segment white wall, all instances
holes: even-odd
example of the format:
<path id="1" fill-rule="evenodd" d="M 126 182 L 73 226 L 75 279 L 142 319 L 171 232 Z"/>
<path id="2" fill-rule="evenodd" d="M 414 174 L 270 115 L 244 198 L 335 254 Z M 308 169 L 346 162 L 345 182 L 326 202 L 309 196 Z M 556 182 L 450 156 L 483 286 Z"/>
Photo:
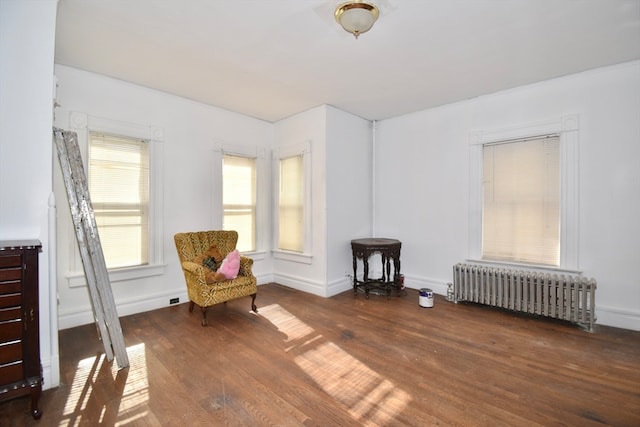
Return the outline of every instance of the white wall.
<path id="1" fill-rule="evenodd" d="M 425 286 L 444 294 L 447 282 L 452 282 L 452 265 L 468 258 L 469 165 L 469 142 L 471 132 L 484 129 L 498 129 L 555 119 L 571 114 L 578 114 L 580 122 L 579 167 L 580 208 L 579 265 L 585 276 L 594 277 L 598 282 L 596 301 L 597 323 L 640 330 L 640 251 L 637 246 L 640 239 L 640 89 L 640 62 L 636 61 L 517 88 L 380 122 L 376 136 L 376 192 L 375 225 L 378 235 L 402 240 L 402 268 L 407 286 L 418 288 Z"/>
<path id="2" fill-rule="evenodd" d="M 221 144 L 231 144 L 270 149 L 272 144 L 272 124 L 259 120 L 96 74 L 58 65 L 55 70 L 58 81 L 58 100 L 60 107 L 56 109 L 56 127 L 70 130 L 70 112 L 81 112 L 93 116 L 137 125 L 158 127 L 164 130 L 163 152 L 164 156 L 164 223 L 163 250 L 166 267 L 163 275 L 130 281 L 112 282 L 113 294 L 121 316 L 168 305 L 170 298 L 179 297 L 181 302 L 187 301 L 184 277 L 179 265 L 172 235 L 178 232 L 219 228 L 222 220 L 214 214 L 213 188 L 215 176 L 213 166 L 214 149 Z M 69 282 L 69 260 L 76 245 L 65 189 L 57 158 L 54 158 L 54 183 L 59 202 L 58 229 L 58 279 L 60 300 L 59 313 L 61 329 L 92 322 L 91 308 L 87 287 L 73 287 Z M 253 270 L 260 284 L 271 280 L 271 260 L 267 257 L 256 261 Z"/>
<path id="3" fill-rule="evenodd" d="M 52 189 L 51 174 L 53 94 L 53 67 L 56 8 L 56 0 L 34 1 L 1 0 L 0 8 L 0 240 L 15 239 L 39 239 L 44 247 L 39 259 L 40 341 L 45 389 L 57 386 L 59 382 L 56 299 L 55 281 L 50 281 L 50 260 L 52 249 L 49 244 L 50 238 L 49 214 L 54 208 L 48 207 Z"/>
<path id="4" fill-rule="evenodd" d="M 344 272 L 351 270 L 350 239 L 371 235 L 371 132 L 368 121 L 328 106 L 321 106 L 272 124 L 128 83 L 68 67 L 58 65 L 55 70 L 58 81 L 58 100 L 60 107 L 56 109 L 56 126 L 65 129 L 73 128 L 69 121 L 72 112 L 78 112 L 101 118 L 138 125 L 158 127 L 164 129 L 164 236 L 165 274 L 151 278 L 111 282 L 119 314 L 124 315 L 166 306 L 171 298 L 177 297 L 186 302 L 186 290 L 174 247 L 173 236 L 176 232 L 220 227 L 220 218 L 215 218 L 214 174 L 212 168 L 213 150 L 222 145 L 254 146 L 265 150 L 270 158 L 273 149 L 308 143 L 311 147 L 311 189 L 312 199 L 311 256 L 307 263 L 272 257 L 271 228 L 273 217 L 271 212 L 267 215 L 266 232 L 269 239 L 259 257 L 254 257 L 254 271 L 260 284 L 273 281 L 322 296 L 329 296 L 349 288 L 351 284 Z M 59 199 L 58 232 L 58 275 L 60 299 L 59 316 L 61 329 L 91 322 L 91 308 L 86 286 L 79 287 L 69 280 L 70 275 L 82 273 L 81 264 L 71 268 L 69 260 L 77 248 L 61 173 L 56 159 L 54 163 L 54 187 Z M 272 187 L 268 184 L 265 199 L 270 209 L 273 198 Z M 332 219 L 332 229 L 327 228 L 328 217 Z"/>
<path id="5" fill-rule="evenodd" d="M 322 296 L 326 296 L 326 184 L 325 180 L 326 160 L 326 106 L 320 106 L 282 120 L 274 124 L 274 152 L 276 156 L 279 150 L 307 143 L 311 146 L 311 236 L 310 259 L 297 261 L 295 257 L 274 257 L 274 281 L 307 292 Z M 274 204 L 278 203 L 274 195 Z"/>
<path id="6" fill-rule="evenodd" d="M 332 107 L 327 107 L 327 162 L 326 171 L 327 205 L 327 277 L 328 296 L 337 294 L 354 286 L 349 275 L 353 277 L 352 256 L 350 241 L 357 238 L 372 237 L 372 190 L 373 186 L 372 173 L 372 133 L 371 122 Z M 359 260 L 359 274 L 363 273 L 362 264 Z"/>
<path id="7" fill-rule="evenodd" d="M 372 191 L 371 174 L 371 129 L 368 121 L 330 106 L 325 105 L 295 115 L 275 123 L 274 143 L 276 149 L 306 142 L 311 142 L 312 170 L 311 206 L 312 212 L 312 246 L 310 263 L 298 262 L 288 259 L 274 259 L 274 277 L 277 282 L 304 291 L 328 297 L 348 289 L 353 285 L 345 273 L 352 271 L 350 239 L 370 236 L 372 226 L 371 215 L 371 195 Z"/>
<path id="8" fill-rule="evenodd" d="M 638 225 L 631 219 L 638 215 L 638 144 L 638 78 L 636 62 L 544 82 L 378 122 L 375 137 L 375 164 L 372 168 L 371 123 L 329 106 L 318 107 L 272 124 L 105 77 L 60 66 L 55 69 L 60 83 L 57 124 L 66 129 L 70 111 L 83 111 L 95 116 L 165 128 L 165 275 L 155 280 L 115 283 L 114 291 L 121 315 L 166 305 L 170 296 L 185 298 L 183 278 L 175 261 L 172 234 L 179 231 L 217 226 L 212 214 L 211 152 L 216 144 L 243 144 L 270 149 L 309 142 L 312 148 L 312 256 L 309 264 L 273 258 L 268 253 L 254 265 L 261 284 L 271 280 L 325 297 L 349 288 L 351 282 L 343 276 L 351 269 L 350 239 L 374 235 L 402 240 L 402 268 L 408 287 L 430 287 L 443 294 L 450 279 L 452 265 L 468 257 L 469 180 L 469 138 L 472 131 L 510 127 L 578 113 L 580 120 L 580 266 L 585 275 L 598 279 L 597 309 L 598 323 L 638 329 L 640 290 L 631 267 L 640 261 L 633 245 L 639 236 Z M 63 328 L 90 321 L 86 289 L 61 286 L 60 320 Z M 62 264 L 58 273 L 62 285 L 65 281 Z M 59 204 L 61 214 L 66 214 L 66 206 Z M 65 249 L 61 246 L 60 260 L 65 258 Z"/>

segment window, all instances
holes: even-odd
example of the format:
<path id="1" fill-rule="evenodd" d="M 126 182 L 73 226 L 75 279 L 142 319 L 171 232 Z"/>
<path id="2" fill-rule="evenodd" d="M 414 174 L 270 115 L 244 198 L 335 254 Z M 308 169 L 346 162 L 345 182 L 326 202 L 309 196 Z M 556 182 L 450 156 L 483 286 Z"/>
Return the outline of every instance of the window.
<path id="1" fill-rule="evenodd" d="M 304 235 L 303 222 L 304 194 L 304 164 L 302 155 L 298 155 L 290 158 L 280 159 L 279 214 L 279 230 L 278 249 L 299 252 L 303 252 Z"/>
<path id="2" fill-rule="evenodd" d="M 271 225 L 269 221 L 269 211 L 264 207 L 270 204 L 269 196 L 271 183 L 270 171 L 266 164 L 267 150 L 263 147 L 234 143 L 215 142 L 212 154 L 213 165 L 212 172 L 212 217 L 211 226 L 216 229 L 234 230 L 238 232 L 237 249 L 243 253 L 248 254 L 255 260 L 263 259 L 265 254 L 265 248 L 271 237 Z"/>
<path id="3" fill-rule="evenodd" d="M 560 251 L 560 172 L 559 139 L 556 135 L 533 139 L 487 144 L 483 145 L 483 174 L 482 259 L 495 260 L 558 266 Z"/>
<path id="4" fill-rule="evenodd" d="M 274 156 L 274 164 L 273 169 L 276 173 L 274 184 L 274 193 L 277 197 L 274 208 L 275 227 L 274 236 L 274 258 L 308 264 L 312 262 L 311 250 L 312 246 L 311 217 L 312 208 L 311 201 L 311 141 L 279 148 Z"/>
<path id="5" fill-rule="evenodd" d="M 578 271 L 579 201 L 578 183 L 579 179 L 578 157 L 579 137 L 579 115 L 568 115 L 555 120 L 496 130 L 472 131 L 470 142 L 469 259 L 482 262 L 518 264 L 574 272 Z"/>
<path id="6" fill-rule="evenodd" d="M 223 166 L 223 188 L 222 192 L 223 206 L 223 230 L 237 230 L 238 237 L 237 249 L 242 252 L 251 252 L 256 250 L 256 158 L 252 158 L 233 155 L 223 154 L 222 158 Z"/>
<path id="7" fill-rule="evenodd" d="M 164 273 L 163 204 L 163 153 L 164 129 L 159 127 L 135 124 L 102 118 L 79 112 L 71 112 L 70 117 L 70 130 L 77 133 L 80 151 L 85 162 L 84 167 L 101 243 L 111 283 L 156 276 Z M 60 239 L 64 239 L 69 252 L 67 279 L 70 287 L 82 287 L 87 285 L 73 227 L 66 219 L 59 219 L 63 223 L 61 230 L 69 230 L 60 234 Z"/>
<path id="8" fill-rule="evenodd" d="M 89 137 L 88 176 L 89 190 L 107 268 L 116 268 L 146 265 L 149 261 L 148 237 L 149 215 L 149 141 L 95 132 L 90 132 Z"/>

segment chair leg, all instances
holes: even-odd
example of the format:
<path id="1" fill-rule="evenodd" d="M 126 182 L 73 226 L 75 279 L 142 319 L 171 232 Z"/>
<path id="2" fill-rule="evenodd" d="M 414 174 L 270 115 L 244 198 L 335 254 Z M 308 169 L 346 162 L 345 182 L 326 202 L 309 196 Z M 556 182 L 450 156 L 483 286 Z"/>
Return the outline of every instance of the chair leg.
<path id="1" fill-rule="evenodd" d="M 193 312 L 194 306 L 194 302 L 192 301 L 190 301 L 189 306 L 189 311 L 190 313 Z"/>
<path id="2" fill-rule="evenodd" d="M 255 304 L 255 301 L 257 294 L 255 293 L 251 295 L 252 299 L 251 306 L 252 311 L 256 313 L 258 312 L 257 307 Z"/>
<path id="3" fill-rule="evenodd" d="M 206 313 L 207 313 L 208 307 L 201 307 L 202 315 L 203 315 L 202 324 L 203 327 L 208 325 L 207 324 Z"/>

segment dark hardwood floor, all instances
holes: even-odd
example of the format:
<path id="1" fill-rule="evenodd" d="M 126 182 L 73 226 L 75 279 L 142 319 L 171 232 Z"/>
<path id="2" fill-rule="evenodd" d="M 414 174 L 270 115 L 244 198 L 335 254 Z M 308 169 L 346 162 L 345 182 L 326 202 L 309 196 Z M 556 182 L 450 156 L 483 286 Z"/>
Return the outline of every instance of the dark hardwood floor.
<path id="1" fill-rule="evenodd" d="M 44 392 L 41 400 L 42 418 L 38 422 L 30 418 L 28 397 L 0 404 L 0 426 L 67 426 L 90 425 L 166 426 L 202 425 L 213 426 L 427 426 L 438 425 L 479 426 L 640 426 L 640 332 L 597 326 L 593 334 L 570 324 L 468 304 L 453 304 L 436 295 L 433 309 L 418 306 L 418 291 L 409 289 L 402 297 L 372 296 L 369 300 L 349 292 L 325 299 L 273 284 L 260 286 L 257 299 L 259 314 L 250 313 L 250 298 L 235 300 L 208 310 L 209 327 L 200 326 L 200 311 L 188 312 L 188 303 L 121 318 L 131 366 L 121 370 L 105 360 L 94 324 L 60 331 L 61 386 Z"/>

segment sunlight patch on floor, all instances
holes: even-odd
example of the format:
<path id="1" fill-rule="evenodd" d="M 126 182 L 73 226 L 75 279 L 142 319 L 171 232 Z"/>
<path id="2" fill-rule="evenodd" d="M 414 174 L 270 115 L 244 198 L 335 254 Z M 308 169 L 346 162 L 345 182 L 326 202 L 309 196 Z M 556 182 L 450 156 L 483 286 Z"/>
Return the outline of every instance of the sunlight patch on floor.
<path id="1" fill-rule="evenodd" d="M 101 410 L 91 409 L 92 414 L 100 413 L 100 425 L 107 420 L 118 420 L 115 425 L 125 425 L 136 419 L 142 418 L 147 414 L 148 392 L 146 357 L 144 343 L 126 348 L 130 364 L 129 368 L 119 369 L 116 363 L 107 361 L 104 353 L 99 355 L 81 360 L 78 364 L 64 409 L 60 426 L 74 426 L 90 422 L 86 417 L 84 413 L 88 406 L 102 405 Z"/>
<path id="2" fill-rule="evenodd" d="M 347 408 L 351 416 L 367 425 L 383 425 L 392 421 L 411 401 L 411 396 L 345 351 L 333 342 L 328 342 L 320 335 L 304 341 L 298 348 L 312 347 L 294 358 L 295 362 L 328 394 Z M 278 330 L 287 336 L 285 343 L 308 337 L 316 331 L 278 304 L 273 304 L 260 309 L 260 314 L 276 326 Z M 290 350 L 295 347 L 290 347 L 285 350 Z"/>
<path id="3" fill-rule="evenodd" d="M 390 423 L 393 419 L 394 415 L 400 413 L 411 400 L 411 396 L 346 352 L 332 342 L 326 342 L 307 352 L 295 358 L 296 363 L 322 387 L 329 394 L 336 400 L 346 406 L 353 417 L 358 420 L 366 419 L 374 425 Z"/>
<path id="4" fill-rule="evenodd" d="M 261 309 L 259 314 L 266 318 L 277 327 L 279 331 L 287 335 L 285 342 L 290 342 L 304 337 L 314 332 L 313 329 L 283 308 L 278 304 L 273 304 L 268 306 L 259 308 Z"/>

